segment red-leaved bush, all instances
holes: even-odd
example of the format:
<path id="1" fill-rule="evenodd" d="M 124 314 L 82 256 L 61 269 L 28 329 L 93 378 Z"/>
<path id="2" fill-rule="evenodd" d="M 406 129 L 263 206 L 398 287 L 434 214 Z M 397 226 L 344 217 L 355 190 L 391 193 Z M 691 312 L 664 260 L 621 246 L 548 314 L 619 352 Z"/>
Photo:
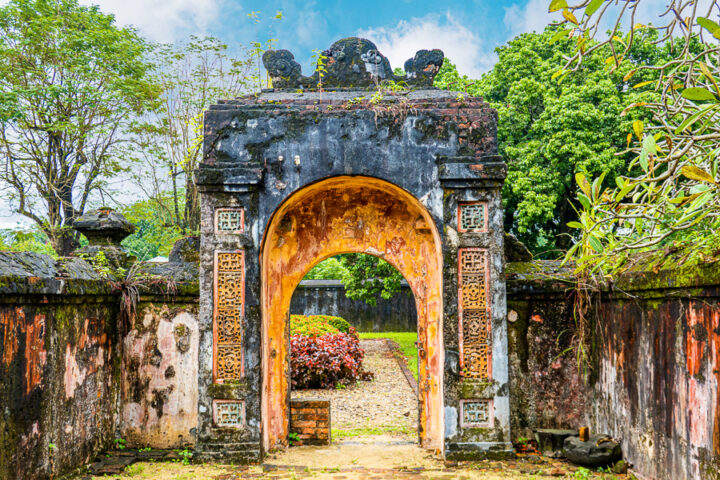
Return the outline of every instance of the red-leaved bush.
<path id="1" fill-rule="evenodd" d="M 299 335 L 292 335 L 290 340 L 291 352 L 290 359 L 292 388 L 297 389 L 319 388 L 326 389 L 334 388 L 339 384 L 347 385 L 359 380 L 368 380 L 372 378 L 372 373 L 363 370 L 362 363 L 364 356 L 364 351 L 360 346 L 357 336 L 353 331 L 349 333 L 327 334 L 315 337 Z"/>

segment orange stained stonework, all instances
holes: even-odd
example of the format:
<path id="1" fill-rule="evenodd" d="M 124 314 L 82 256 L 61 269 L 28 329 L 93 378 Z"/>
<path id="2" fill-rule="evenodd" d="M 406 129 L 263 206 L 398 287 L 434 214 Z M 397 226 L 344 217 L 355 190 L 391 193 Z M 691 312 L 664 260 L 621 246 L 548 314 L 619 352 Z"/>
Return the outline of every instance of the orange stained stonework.
<path id="1" fill-rule="evenodd" d="M 263 445 L 266 450 L 286 442 L 288 427 L 289 374 L 288 369 L 288 321 L 291 297 L 299 282 L 314 265 L 326 258 L 343 253 L 365 253 L 383 258 L 399 270 L 408 282 L 415 296 L 418 322 L 420 413 L 419 426 L 421 444 L 427 448 L 443 448 L 443 373 L 444 359 L 442 325 L 442 261 L 440 236 L 430 215 L 423 205 L 407 191 L 387 182 L 369 177 L 343 176 L 328 179 L 308 186 L 296 192 L 276 210 L 266 230 L 261 253 L 262 287 L 263 382 L 262 401 Z"/>

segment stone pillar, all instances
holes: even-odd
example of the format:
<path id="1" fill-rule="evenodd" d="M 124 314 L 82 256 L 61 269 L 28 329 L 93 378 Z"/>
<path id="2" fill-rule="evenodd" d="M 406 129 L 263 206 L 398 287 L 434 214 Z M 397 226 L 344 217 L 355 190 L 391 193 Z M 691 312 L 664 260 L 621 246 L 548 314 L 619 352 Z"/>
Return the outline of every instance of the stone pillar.
<path id="1" fill-rule="evenodd" d="M 438 157 L 440 180 L 444 190 L 444 209 L 446 240 L 444 244 L 445 321 L 444 328 L 446 352 L 445 396 L 445 455 L 451 459 L 506 456 L 511 454 L 506 312 L 503 246 L 504 237 L 501 190 L 506 173 L 506 166 L 499 156 L 479 157 Z"/>
<path id="2" fill-rule="evenodd" d="M 199 403 L 196 458 L 200 460 L 219 460 L 245 463 L 261 461 L 260 400 L 261 383 L 260 356 L 261 349 L 260 284 L 258 259 L 260 241 L 257 214 L 257 186 L 262 176 L 259 170 L 249 170 L 230 181 L 216 184 L 206 180 L 201 183 L 201 194 L 200 291 Z"/>

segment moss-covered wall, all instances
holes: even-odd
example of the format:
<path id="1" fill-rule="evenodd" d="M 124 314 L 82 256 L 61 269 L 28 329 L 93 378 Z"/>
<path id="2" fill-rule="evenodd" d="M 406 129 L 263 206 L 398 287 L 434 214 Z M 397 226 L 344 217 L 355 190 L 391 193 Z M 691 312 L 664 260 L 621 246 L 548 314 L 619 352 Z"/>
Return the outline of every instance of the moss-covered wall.
<path id="1" fill-rule="evenodd" d="M 66 295 L 61 299 L 44 297 L 0 298 L 0 403 L 3 407 L 0 419 L 0 479 L 23 479 L 46 478 L 72 470 L 90 461 L 99 450 L 109 444 L 114 437 L 117 372 L 114 335 L 117 301 L 114 297 L 97 296 L 81 298 Z"/>
<path id="2" fill-rule="evenodd" d="M 636 271 L 626 274 L 593 296 L 588 317 L 591 329 L 590 358 L 587 384 L 583 380 L 576 356 L 577 332 L 573 307 L 574 297 L 571 272 L 554 262 L 508 264 L 508 318 L 513 432 L 518 435 L 536 428 L 576 428 L 584 423 L 599 433 L 609 434 L 621 441 L 625 456 L 644 477 L 662 479 L 720 479 L 720 301 L 720 266 L 710 264 L 657 272 Z"/>
<path id="3" fill-rule="evenodd" d="M 194 317 L 197 303 L 197 283 L 174 284 L 175 274 L 194 270 L 184 265 L 164 266 L 168 280 L 162 283 L 175 286 L 173 295 L 162 295 L 164 288 L 146 292 L 139 305 L 131 332 L 122 343 L 118 330 L 120 295 L 107 280 L 83 260 L 72 258 L 56 260 L 40 254 L 0 252 L 0 476 L 3 480 L 56 478 L 86 465 L 124 433 L 120 428 L 129 411 L 146 410 L 132 439 L 144 446 L 161 447 L 190 442 L 197 415 L 197 328 Z M 134 403 L 132 395 L 121 395 L 132 375 L 138 373 L 139 384 L 148 388 L 138 390 L 141 400 Z M 135 355 L 137 347 L 148 355 Z M 168 427 L 163 436 L 159 430 Z"/>

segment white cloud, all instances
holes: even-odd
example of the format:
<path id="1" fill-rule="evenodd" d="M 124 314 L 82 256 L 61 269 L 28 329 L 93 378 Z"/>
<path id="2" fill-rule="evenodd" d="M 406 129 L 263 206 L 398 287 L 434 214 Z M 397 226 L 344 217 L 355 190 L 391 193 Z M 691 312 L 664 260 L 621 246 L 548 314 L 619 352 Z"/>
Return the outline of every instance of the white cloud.
<path id="1" fill-rule="evenodd" d="M 326 20 L 316 8 L 316 2 L 305 3 L 301 9 L 297 9 L 291 15 L 296 16 L 297 19 L 294 24 L 298 42 L 302 45 L 306 46 L 315 44 L 318 33 L 327 31 L 328 26 Z M 286 18 L 291 18 L 289 14 Z"/>
<path id="2" fill-rule="evenodd" d="M 133 25 L 139 29 L 141 33 L 156 41 L 170 42 L 176 40 L 184 33 L 204 33 L 208 26 L 218 18 L 220 9 L 219 0 L 80 0 L 84 5 L 95 4 L 99 6 L 103 12 L 114 14 L 118 23 L 122 25 Z"/>
<path id="3" fill-rule="evenodd" d="M 373 28 L 357 32 L 358 36 L 367 38 L 376 44 L 380 52 L 388 58 L 393 68 L 403 67 L 405 61 L 413 56 L 418 50 L 439 48 L 444 51 L 445 56 L 457 65 L 459 72 L 476 78 L 491 68 L 496 61 L 496 56 L 492 51 L 492 47 L 487 48 L 484 41 L 475 33 L 465 26 L 449 13 L 442 16 L 436 15 L 429 15 L 419 19 L 403 20 L 393 27 L 385 27 Z"/>
<path id="4" fill-rule="evenodd" d="M 102 12 L 115 15 L 117 23 L 123 26 L 133 25 L 144 35 L 153 41 L 171 42 L 188 33 L 203 34 L 212 23 L 218 20 L 222 0 L 79 0 L 80 5 L 98 5 Z M 0 6 L 7 4 L 10 0 L 0 0 Z"/>
<path id="5" fill-rule="evenodd" d="M 530 0 L 524 5 L 517 4 L 505 8 L 504 24 L 510 33 L 510 38 L 522 33 L 533 32 L 542 32 L 547 25 L 553 20 L 557 18 L 548 13 L 548 8 L 549 2 L 546 0 Z"/>

